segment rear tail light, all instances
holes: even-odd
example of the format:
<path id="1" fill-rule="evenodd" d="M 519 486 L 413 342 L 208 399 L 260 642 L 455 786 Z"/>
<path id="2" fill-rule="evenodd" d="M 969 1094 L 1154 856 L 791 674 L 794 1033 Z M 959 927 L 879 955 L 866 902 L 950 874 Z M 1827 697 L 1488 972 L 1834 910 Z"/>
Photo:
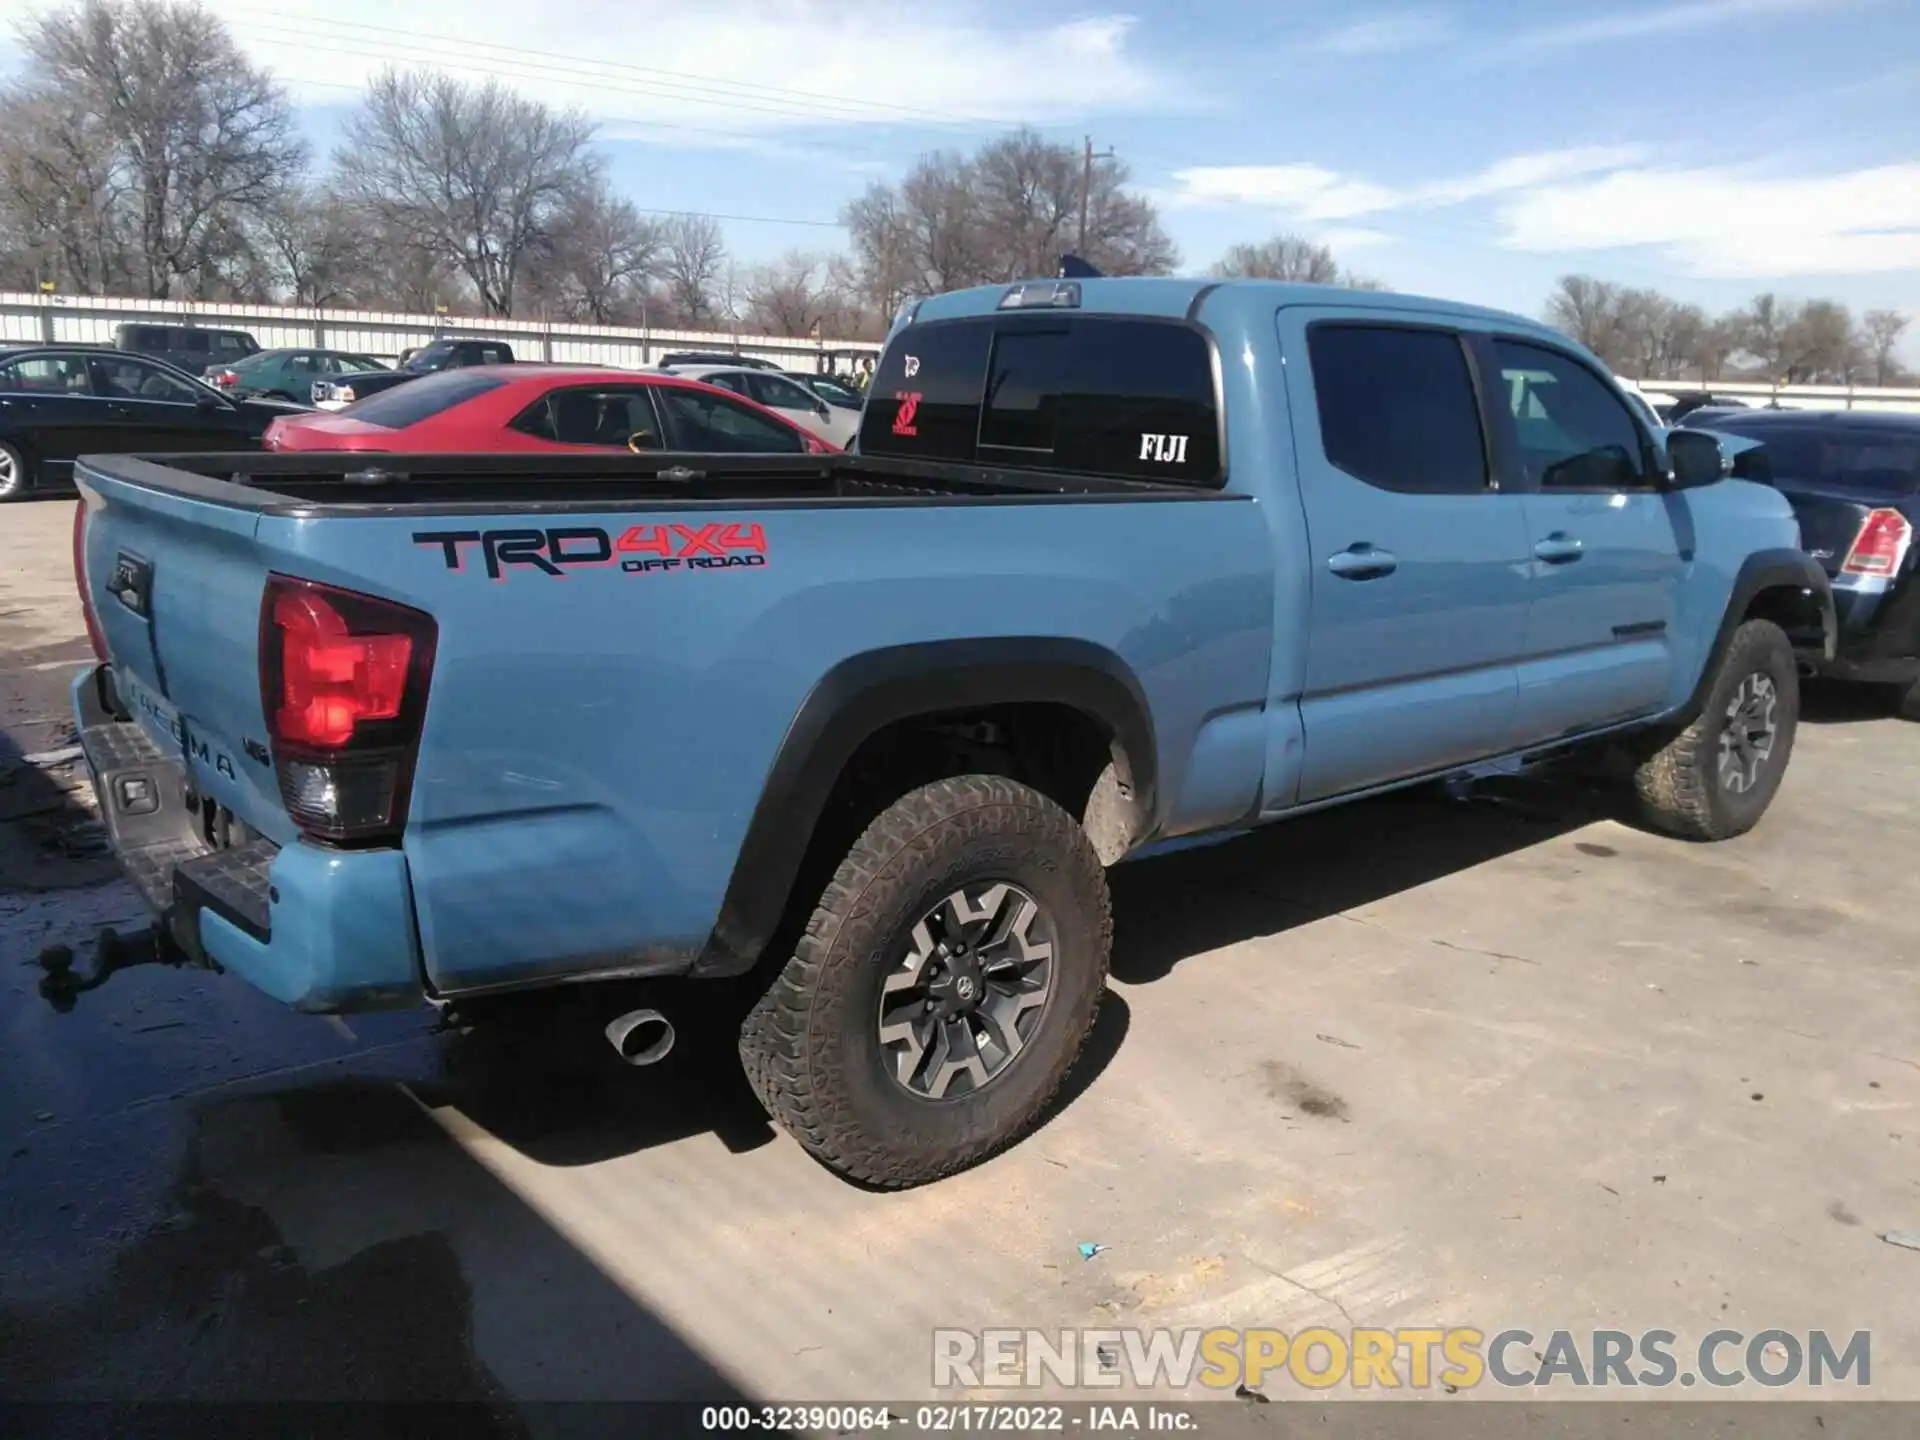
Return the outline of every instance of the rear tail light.
<path id="1" fill-rule="evenodd" d="M 233 387 L 239 384 L 240 378 L 237 373 L 229 369 L 218 372 L 213 378 L 215 384 L 223 388 Z"/>
<path id="2" fill-rule="evenodd" d="M 292 819 L 310 837 L 333 844 L 396 843 L 404 826 L 431 676 L 438 627 L 429 615 L 390 601 L 276 574 L 268 576 L 259 627 L 262 700 L 282 799 Z"/>
<path id="3" fill-rule="evenodd" d="M 351 404 L 356 398 L 356 393 L 351 385 L 335 385 L 330 387 L 328 399 L 343 404 Z"/>
<path id="4" fill-rule="evenodd" d="M 99 626 L 90 595 L 85 552 L 86 530 L 90 512 L 85 497 L 76 502 L 72 534 L 72 555 L 75 579 L 88 638 L 96 658 L 104 664 L 109 658 L 104 638 Z"/>
<path id="5" fill-rule="evenodd" d="M 1895 509 L 1874 509 L 1865 519 L 1841 568 L 1844 573 L 1867 576 L 1891 576 L 1899 572 L 1912 537 L 1912 527 L 1904 515 Z"/>

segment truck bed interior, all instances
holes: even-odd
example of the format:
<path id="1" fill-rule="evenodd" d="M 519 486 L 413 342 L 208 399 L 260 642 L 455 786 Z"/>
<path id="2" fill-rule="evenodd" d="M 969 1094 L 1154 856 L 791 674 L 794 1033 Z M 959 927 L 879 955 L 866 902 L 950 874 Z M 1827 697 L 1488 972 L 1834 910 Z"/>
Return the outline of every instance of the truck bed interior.
<path id="1" fill-rule="evenodd" d="M 1184 485 L 1061 473 L 841 454 L 825 456 L 647 453 L 628 455 L 415 455 L 376 453 L 228 453 L 82 457 L 75 474 L 83 486 L 90 474 L 237 508 L 293 516 L 405 513 L 473 513 L 590 511 L 678 502 L 776 505 L 782 502 L 896 502 L 1070 498 L 1227 499 L 1223 492 Z"/>

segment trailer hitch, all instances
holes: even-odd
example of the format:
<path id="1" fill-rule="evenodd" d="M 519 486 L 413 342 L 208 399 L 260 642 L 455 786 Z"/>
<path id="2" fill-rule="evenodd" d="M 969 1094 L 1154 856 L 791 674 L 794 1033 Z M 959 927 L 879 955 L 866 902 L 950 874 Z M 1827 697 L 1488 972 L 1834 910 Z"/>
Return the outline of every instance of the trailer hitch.
<path id="1" fill-rule="evenodd" d="M 74 950 L 65 944 L 47 947 L 41 951 L 37 959 L 42 972 L 38 992 L 60 1014 L 73 1010 L 78 994 L 100 987 L 115 972 L 140 965 L 157 964 L 180 966 L 190 963 L 190 958 L 163 926 L 155 925 L 125 936 L 111 928 L 101 929 L 88 949 L 85 963 L 76 967 Z"/>

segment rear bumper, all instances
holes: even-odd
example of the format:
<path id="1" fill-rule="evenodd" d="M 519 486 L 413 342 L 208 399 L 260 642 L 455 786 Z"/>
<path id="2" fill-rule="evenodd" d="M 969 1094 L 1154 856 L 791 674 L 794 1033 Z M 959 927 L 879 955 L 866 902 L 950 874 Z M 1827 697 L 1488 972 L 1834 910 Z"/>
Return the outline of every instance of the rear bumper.
<path id="1" fill-rule="evenodd" d="M 332 851 L 300 841 L 283 847 L 263 838 L 222 850 L 208 841 L 188 796 L 186 774 L 178 759 L 164 754 L 137 722 L 118 718 L 110 671 L 103 667 L 81 673 L 71 691 L 79 738 L 114 854 L 175 944 L 191 961 L 233 973 L 275 999 L 307 1012 L 363 1011 L 417 1003 L 424 997 L 406 860 L 399 850 Z"/>

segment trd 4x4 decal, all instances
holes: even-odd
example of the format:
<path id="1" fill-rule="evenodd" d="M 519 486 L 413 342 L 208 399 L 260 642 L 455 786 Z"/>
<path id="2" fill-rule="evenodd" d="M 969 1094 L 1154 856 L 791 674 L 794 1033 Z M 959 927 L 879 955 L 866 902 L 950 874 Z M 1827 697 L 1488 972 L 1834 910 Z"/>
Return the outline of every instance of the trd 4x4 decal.
<path id="1" fill-rule="evenodd" d="M 693 525 L 674 523 L 633 526 L 617 537 L 598 527 L 573 527 L 417 532 L 411 537 L 417 546 L 437 546 L 448 570 L 464 571 L 470 548 L 477 549 L 489 578 L 501 582 L 513 568 L 526 568 L 553 578 L 563 578 L 573 569 L 616 568 L 627 574 L 734 569 L 765 566 L 767 545 L 762 526 L 756 523 L 718 522 Z"/>

